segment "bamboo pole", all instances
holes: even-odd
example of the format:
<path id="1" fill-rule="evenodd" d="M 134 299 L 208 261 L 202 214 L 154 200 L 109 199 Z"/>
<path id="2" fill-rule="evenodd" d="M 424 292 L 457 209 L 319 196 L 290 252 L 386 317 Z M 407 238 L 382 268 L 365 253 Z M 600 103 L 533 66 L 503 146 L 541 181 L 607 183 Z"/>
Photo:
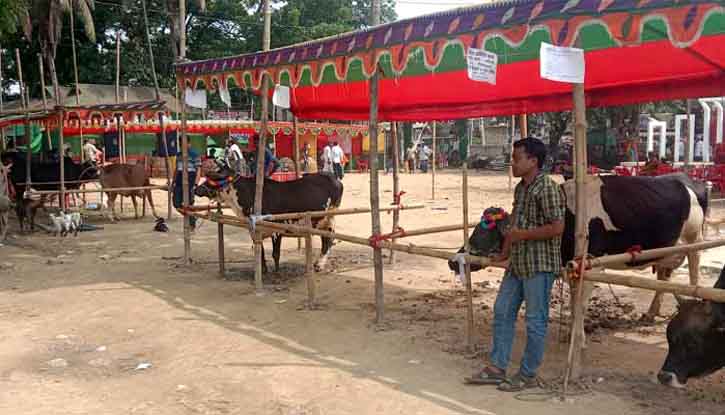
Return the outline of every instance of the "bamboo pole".
<path id="1" fill-rule="evenodd" d="M 155 69 L 155 63 L 150 34 L 149 27 L 146 4 L 146 0 L 141 0 L 144 23 L 145 29 L 145 33 L 147 44 L 150 63 L 150 67 L 154 84 L 154 86 L 156 101 L 161 101 L 159 87 L 157 76 Z"/>
<path id="2" fill-rule="evenodd" d="M 574 84 L 573 91 L 575 129 L 575 150 L 576 208 L 575 241 L 575 256 L 581 258 L 585 258 L 588 250 L 588 214 L 585 199 L 584 187 L 587 170 L 587 149 L 586 132 L 587 126 L 584 84 Z M 583 296 L 584 284 L 583 280 L 579 280 L 572 284 L 572 309 L 573 318 L 567 365 L 567 371 L 565 375 L 564 389 L 567 390 L 569 380 L 579 378 L 581 374 L 581 364 L 582 350 L 584 339 L 583 335 L 584 315 L 587 309 L 583 303 Z"/>
<path id="3" fill-rule="evenodd" d="M 25 85 L 23 81 L 22 64 L 21 62 L 19 49 L 16 48 L 15 51 L 17 68 L 19 87 L 21 98 L 21 106 L 26 112 L 29 108 L 29 104 L 26 100 L 25 89 Z"/>
<path id="4" fill-rule="evenodd" d="M 268 81 L 266 73 L 262 73 L 262 88 L 261 99 L 262 103 L 261 118 L 261 127 L 258 140 L 255 196 L 254 211 L 255 215 L 261 215 L 262 211 L 263 191 L 265 173 L 265 156 L 269 111 L 269 99 L 268 95 L 269 89 Z M 263 248 L 261 238 L 257 235 L 253 235 L 256 265 L 255 268 L 255 287 L 258 295 L 262 294 L 263 287 L 262 272 L 262 252 Z M 271 12 L 269 0 L 263 0 L 264 25 L 263 39 L 263 51 L 268 51 L 270 48 L 271 34 Z"/>
<path id="5" fill-rule="evenodd" d="M 44 65 L 43 61 L 42 54 L 38 53 L 37 55 L 38 59 L 39 77 L 40 77 L 42 97 L 43 111 L 46 112 L 48 111 L 47 101 L 46 86 L 44 76 Z M 45 128 L 46 137 L 49 151 L 52 148 L 52 144 L 50 132 L 48 128 Z M 1 86 L 1 80 L 0 83 Z"/>
<path id="6" fill-rule="evenodd" d="M 181 124 L 182 158 L 182 206 L 185 211 L 189 206 L 189 191 L 190 187 L 188 171 L 189 163 L 187 127 L 187 116 L 185 100 L 181 104 Z M 184 264 L 190 264 L 191 260 L 190 251 L 191 246 L 190 239 L 190 218 L 188 214 L 184 213 L 183 215 L 184 227 Z M 181 0 L 182 4 L 185 0 Z"/>
<path id="7" fill-rule="evenodd" d="M 432 143 L 433 149 L 432 154 L 433 158 L 432 163 L 432 200 L 436 200 L 436 195 L 435 191 L 436 187 L 436 163 L 437 151 L 436 147 L 437 133 L 437 122 L 433 120 L 432 127 Z"/>
<path id="8" fill-rule="evenodd" d="M 116 104 L 120 103 L 120 70 L 121 72 L 120 63 L 120 30 L 116 30 L 116 48 L 115 52 L 116 56 L 115 87 L 115 100 Z"/>
<path id="9" fill-rule="evenodd" d="M 75 93 L 76 105 L 80 107 L 80 97 L 79 78 L 77 60 L 75 36 L 74 25 L 74 13 L 72 9 L 69 14 L 70 16 L 70 27 L 71 37 L 72 55 L 74 75 L 75 87 Z M 80 135 L 81 149 L 84 138 L 83 135 L 83 123 L 81 119 L 79 125 L 80 126 L 79 133 Z M 80 151 L 80 157 L 81 161 L 84 161 L 84 152 Z M 65 151 L 64 150 L 61 146 L 61 151 Z"/>
<path id="10" fill-rule="evenodd" d="M 510 152 L 510 156 L 508 174 L 508 190 L 511 191 L 513 190 L 513 165 L 512 167 L 513 159 L 513 148 L 515 136 L 515 115 L 511 115 L 511 135 Z"/>
<path id="11" fill-rule="evenodd" d="M 725 239 L 718 239 L 720 240 L 709 241 L 648 250 L 637 253 L 628 253 L 604 256 L 596 258 L 592 258 L 585 261 L 585 268 L 606 268 L 629 263 L 634 260 L 639 261 L 646 261 L 658 259 L 671 255 L 681 254 L 725 246 Z M 573 261 L 566 265 L 569 270 L 576 268 L 576 265 Z"/>
<path id="12" fill-rule="evenodd" d="M 315 285 L 313 269 L 313 251 L 312 238 L 310 233 L 305 234 L 305 276 L 307 285 L 308 297 L 308 306 L 310 309 L 314 308 L 315 302 Z M 304 219 L 304 226 L 308 228 L 312 228 L 311 216 L 306 216 Z"/>
<path id="13" fill-rule="evenodd" d="M 358 214 L 365 213 L 369 213 L 373 210 L 369 208 L 347 208 L 345 209 L 339 209 L 320 211 L 303 212 L 282 214 L 265 215 L 265 218 L 270 221 L 280 221 L 302 219 L 308 215 L 313 218 Z M 422 204 L 411 204 L 409 205 L 405 205 L 389 206 L 380 208 L 381 212 L 400 210 L 420 209 L 426 207 Z"/>
<path id="14" fill-rule="evenodd" d="M 467 261 L 464 266 L 465 276 L 466 300 L 466 306 L 467 310 L 466 319 L 467 323 L 466 330 L 467 341 L 469 352 L 473 353 L 475 349 L 474 334 L 472 281 L 470 264 Z M 468 229 L 469 225 L 468 220 L 469 203 L 468 192 L 468 163 L 464 159 L 462 174 L 463 221 L 463 239 L 465 252 L 468 253 L 470 249 L 468 234 Z"/>
<path id="15" fill-rule="evenodd" d="M 686 284 L 682 284 L 665 281 L 655 280 L 642 277 L 610 273 L 587 271 L 583 277 L 588 281 L 612 284 L 629 287 L 692 297 L 721 303 L 725 303 L 725 289 L 719 289 Z"/>
<path id="16" fill-rule="evenodd" d="M 300 162 L 299 140 L 298 123 L 297 116 L 293 114 L 293 119 L 292 123 L 294 142 L 294 149 L 293 153 L 294 161 L 295 177 L 298 179 L 302 177 Z M 298 251 L 301 250 L 301 239 L 297 238 Z"/>
<path id="17" fill-rule="evenodd" d="M 44 70 L 42 55 L 39 53 L 37 54 L 38 60 L 39 75 L 41 84 L 42 99 L 43 111 L 47 111 L 48 107 L 47 106 L 47 99 L 45 87 Z"/>
<path id="18" fill-rule="evenodd" d="M 377 61 L 377 57 L 374 56 L 373 74 L 369 82 L 370 110 L 369 114 L 370 156 L 370 194 L 372 230 L 372 236 L 380 235 L 381 228 L 380 219 L 379 200 L 378 155 L 378 115 L 379 75 Z M 373 249 L 373 258 L 375 278 L 375 295 L 376 315 L 375 322 L 380 325 L 384 319 L 384 293 L 382 252 L 379 246 Z M 372 0 L 371 26 L 375 26 L 379 24 L 380 20 L 380 0 Z"/>
<path id="19" fill-rule="evenodd" d="M 528 137 L 528 123 L 527 114 L 524 113 L 519 115 L 519 123 L 521 135 L 521 138 L 525 138 Z"/>
<path id="20" fill-rule="evenodd" d="M 393 152 L 393 191 L 394 197 L 396 200 L 400 192 L 399 173 L 399 153 L 398 149 L 399 145 L 398 134 L 398 124 L 393 121 L 391 128 L 391 133 Z M 393 219 L 392 232 L 395 232 L 399 228 L 400 214 L 400 210 L 393 210 Z M 389 264 L 395 264 L 395 251 L 391 250 L 389 253 Z"/>
<path id="21" fill-rule="evenodd" d="M 224 235 L 224 223 L 217 223 L 218 252 L 219 264 L 219 268 L 220 278 L 225 278 L 225 258 Z M 219 207 L 217 211 L 218 214 L 221 214 L 221 207 Z"/>
<path id="22" fill-rule="evenodd" d="M 165 113 L 162 112 L 158 113 L 159 123 L 165 156 L 166 177 L 167 195 L 167 219 L 171 220 L 172 212 L 172 202 L 171 179 L 172 172 L 171 171 L 171 164 L 168 147 L 166 132 L 166 128 L 164 124 L 164 114 Z"/>
<path id="23" fill-rule="evenodd" d="M 256 222 L 256 229 L 260 231 L 275 232 L 284 232 L 284 236 L 295 235 L 301 235 L 306 236 L 307 234 L 327 237 L 354 244 L 366 246 L 370 247 L 370 242 L 368 238 L 365 238 L 296 225 L 284 223 L 270 222 L 265 220 Z M 382 249 L 393 249 L 399 252 L 436 258 L 447 260 L 453 260 L 457 254 L 455 253 L 442 250 L 416 246 L 411 244 L 404 244 L 394 243 L 387 241 L 381 241 L 380 245 Z M 205 219 L 223 223 L 227 225 L 247 229 L 249 229 L 249 223 L 246 219 L 228 215 L 210 215 L 203 213 L 191 212 L 189 214 Z M 502 267 L 506 264 L 492 262 L 490 258 L 468 255 L 464 255 L 466 262 L 472 264 L 477 264 L 483 267 Z"/>
<path id="24" fill-rule="evenodd" d="M 65 188 L 65 175 L 64 166 L 65 162 L 64 147 L 64 134 L 63 130 L 64 110 L 61 109 L 59 112 L 59 119 L 60 123 L 59 134 L 59 146 L 61 154 L 60 159 L 60 198 L 59 203 L 62 211 L 66 211 Z"/>
<path id="25" fill-rule="evenodd" d="M 3 74 L 2 67 L 3 69 L 2 58 L 2 48 L 0 45 L 0 114 L 4 113 L 4 105 L 2 93 L 3 78 Z M 5 128 L 0 126 L 0 152 L 4 152 L 6 150 L 5 135 Z"/>
<path id="26" fill-rule="evenodd" d="M 85 184 L 89 183 L 98 182 L 97 178 L 94 180 L 83 180 L 65 181 L 65 184 Z M 42 182 L 37 182 L 34 184 L 49 185 L 59 185 L 60 181 L 47 181 Z M 23 186 L 29 185 L 33 183 L 23 182 L 21 183 L 16 183 L 18 184 L 16 185 Z"/>
<path id="27" fill-rule="evenodd" d="M 79 194 L 88 193 L 93 193 L 104 192 L 108 193 L 113 192 L 127 192 L 149 190 L 167 190 L 167 186 L 163 185 L 155 185 L 153 186 L 127 187 L 114 188 L 86 189 L 74 189 L 70 192 Z M 29 193 L 39 195 L 56 194 L 60 192 L 57 190 L 35 190 Z M 67 184 L 66 181 L 62 183 Z"/>
<path id="28" fill-rule="evenodd" d="M 30 130 L 31 127 L 30 122 L 30 113 L 26 111 L 29 109 L 29 103 L 26 99 L 25 89 L 26 89 L 23 79 L 22 64 L 20 57 L 19 49 L 15 48 L 16 55 L 16 59 L 18 78 L 21 97 L 21 104 L 24 111 L 25 109 L 24 131 L 24 135 L 26 150 L 26 181 L 32 184 L 32 173 L 31 169 L 32 161 L 32 150 Z M 61 169 L 62 165 L 62 154 L 61 156 Z M 16 140 L 16 146 L 17 144 L 17 138 Z"/>
<path id="29" fill-rule="evenodd" d="M 414 230 L 406 230 L 403 235 L 398 236 L 398 238 L 405 238 L 438 233 L 442 233 L 463 230 L 465 234 L 468 229 L 475 228 L 476 224 L 469 221 L 468 225 L 463 224 L 457 225 L 449 225 L 434 227 L 423 228 Z"/>

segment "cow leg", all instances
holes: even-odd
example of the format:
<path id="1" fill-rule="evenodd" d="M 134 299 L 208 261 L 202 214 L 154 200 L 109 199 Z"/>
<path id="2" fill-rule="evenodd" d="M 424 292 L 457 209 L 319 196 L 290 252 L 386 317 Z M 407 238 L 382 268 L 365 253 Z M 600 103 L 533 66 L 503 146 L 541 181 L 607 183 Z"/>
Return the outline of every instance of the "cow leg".
<path id="1" fill-rule="evenodd" d="M 273 250 L 273 257 L 275 265 L 275 272 L 279 272 L 280 269 L 279 266 L 281 251 L 282 234 L 272 234 Z"/>
<path id="2" fill-rule="evenodd" d="M 324 270 L 327 261 L 328 255 L 332 245 L 332 239 L 327 237 L 321 237 L 321 252 L 320 256 L 316 262 L 315 261 L 314 267 L 316 272 L 320 272 Z"/>
<path id="3" fill-rule="evenodd" d="M 262 272 L 263 274 L 267 274 L 268 272 L 268 270 L 265 257 L 265 251 L 264 246 L 265 245 L 261 244 L 261 254 L 262 268 Z"/>
<path id="4" fill-rule="evenodd" d="M 135 194 L 131 194 L 130 197 L 131 198 L 134 209 L 134 218 L 137 219 L 139 218 L 138 213 L 138 206 Z"/>
<path id="5" fill-rule="evenodd" d="M 690 283 L 691 285 L 696 286 L 699 284 L 699 269 L 700 265 L 701 251 L 695 251 L 687 254 Z"/>
<path id="6" fill-rule="evenodd" d="M 148 201 L 149 205 L 151 208 L 153 217 L 158 219 L 158 217 L 156 213 L 154 204 L 152 196 L 152 191 L 150 190 L 145 190 L 144 193 L 144 197 L 149 200 Z"/>
<path id="7" fill-rule="evenodd" d="M 656 317 L 660 315 L 661 306 L 662 300 L 664 293 L 660 291 L 657 291 L 653 299 L 649 309 L 646 314 L 642 316 L 641 321 L 649 323 L 653 323 Z M 672 269 L 661 267 L 657 267 L 656 271 L 657 273 L 657 281 L 669 281 L 671 277 L 672 273 Z"/>
<path id="8" fill-rule="evenodd" d="M 112 222 L 119 219 L 115 211 L 115 203 L 116 193 L 108 193 L 107 196 L 108 197 L 107 202 L 108 208 L 110 212 L 109 213 L 109 218 Z"/>

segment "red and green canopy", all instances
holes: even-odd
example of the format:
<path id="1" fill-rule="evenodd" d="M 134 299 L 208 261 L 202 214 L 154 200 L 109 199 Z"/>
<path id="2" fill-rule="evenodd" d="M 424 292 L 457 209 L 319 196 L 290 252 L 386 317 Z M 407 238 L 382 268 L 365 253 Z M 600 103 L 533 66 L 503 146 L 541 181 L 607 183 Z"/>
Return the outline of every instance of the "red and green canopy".
<path id="1" fill-rule="evenodd" d="M 586 51 L 586 94 L 588 106 L 604 106 L 680 98 L 725 95 L 725 3 L 721 0 L 566 0 L 519 1 L 515 0 L 467 8 L 392 23 L 361 31 L 264 52 L 181 64 L 176 67 L 178 81 L 182 86 L 212 90 L 232 84 L 242 88 L 259 90 L 263 72 L 276 82 L 292 88 L 292 110 L 298 117 L 310 119 L 367 119 L 369 112 L 369 80 L 377 64 L 381 74 L 379 106 L 379 119 L 403 121 L 464 118 L 570 109 L 572 105 L 571 86 L 539 78 L 539 52 L 542 41 L 561 46 L 578 46 Z M 499 55 L 497 85 L 471 81 L 466 74 L 466 54 L 469 47 L 482 48 Z"/>

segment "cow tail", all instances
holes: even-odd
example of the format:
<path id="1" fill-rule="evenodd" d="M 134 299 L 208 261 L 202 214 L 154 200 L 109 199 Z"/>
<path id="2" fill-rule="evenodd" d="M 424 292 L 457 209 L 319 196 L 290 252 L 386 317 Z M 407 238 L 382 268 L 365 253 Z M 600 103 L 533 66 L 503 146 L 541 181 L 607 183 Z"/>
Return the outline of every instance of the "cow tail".
<path id="1" fill-rule="evenodd" d="M 330 208 L 340 208 L 344 189 L 344 186 L 342 182 L 338 180 L 334 179 L 334 184 L 333 191 L 331 199 Z"/>

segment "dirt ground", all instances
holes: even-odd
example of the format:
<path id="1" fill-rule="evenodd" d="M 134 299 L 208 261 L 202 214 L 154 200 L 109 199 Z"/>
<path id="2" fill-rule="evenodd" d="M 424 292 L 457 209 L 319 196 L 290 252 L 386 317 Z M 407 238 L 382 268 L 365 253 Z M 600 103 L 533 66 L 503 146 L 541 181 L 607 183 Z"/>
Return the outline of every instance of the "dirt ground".
<path id="1" fill-rule="evenodd" d="M 345 243 L 335 244 L 326 272 L 317 274 L 319 310 L 305 310 L 304 255 L 293 238 L 284 240 L 281 272 L 267 275 L 265 295 L 255 295 L 251 243 L 246 231 L 226 228 L 227 279 L 218 277 L 216 224 L 203 221 L 192 239 L 193 266 L 180 265 L 183 246 L 181 222 L 175 213 L 168 234 L 154 232 L 151 216 L 133 221 L 131 205 L 126 198 L 125 219 L 114 224 L 95 216 L 88 220 L 104 229 L 64 238 L 39 233 L 19 236 L 14 218 L 9 240 L 0 249 L 0 414 L 275 414 L 286 415 L 359 414 L 659 414 L 666 413 L 725 414 L 725 370 L 688 384 L 687 390 L 668 389 L 653 382 L 667 351 L 664 317 L 651 327 L 636 322 L 651 300 L 650 292 L 599 285 L 586 325 L 592 331 L 585 357 L 585 376 L 564 400 L 546 389 L 519 395 L 499 393 L 494 388 L 464 386 L 461 379 L 480 366 L 490 344 L 492 306 L 503 272 L 493 269 L 474 274 L 478 354 L 471 356 L 465 351 L 465 304 L 461 288 L 443 260 L 400 254 L 385 269 L 385 325 L 375 326 L 371 249 Z M 461 222 L 461 174 L 452 171 L 439 173 L 436 200 L 431 200 L 431 174 L 400 175 L 405 202 L 423 202 L 426 208 L 402 212 L 401 226 L 410 229 Z M 562 294 L 558 284 L 554 290 L 548 350 L 541 376 L 548 389 L 558 391 L 567 353 L 562 327 Z M 488 206 L 510 207 L 512 199 L 507 177 L 499 173 L 471 173 L 470 182 L 472 219 Z M 347 174 L 343 207 L 369 206 L 368 175 Z M 453 250 L 462 244 L 460 231 L 410 239 L 414 244 Z M 725 260 L 725 249 L 704 253 L 702 285 L 712 286 Z M 370 236 L 370 215 L 339 217 L 337 231 L 364 237 Z M 381 175 L 381 202 L 392 202 L 392 175 Z M 525 337 L 520 319 L 512 370 L 516 368 Z M 165 212 L 166 192 L 155 194 L 159 212 Z M 674 298 L 665 296 L 664 314 L 674 313 Z M 384 230 L 391 227 L 392 215 L 382 214 Z M 679 269 L 675 281 L 687 282 L 686 270 Z"/>

